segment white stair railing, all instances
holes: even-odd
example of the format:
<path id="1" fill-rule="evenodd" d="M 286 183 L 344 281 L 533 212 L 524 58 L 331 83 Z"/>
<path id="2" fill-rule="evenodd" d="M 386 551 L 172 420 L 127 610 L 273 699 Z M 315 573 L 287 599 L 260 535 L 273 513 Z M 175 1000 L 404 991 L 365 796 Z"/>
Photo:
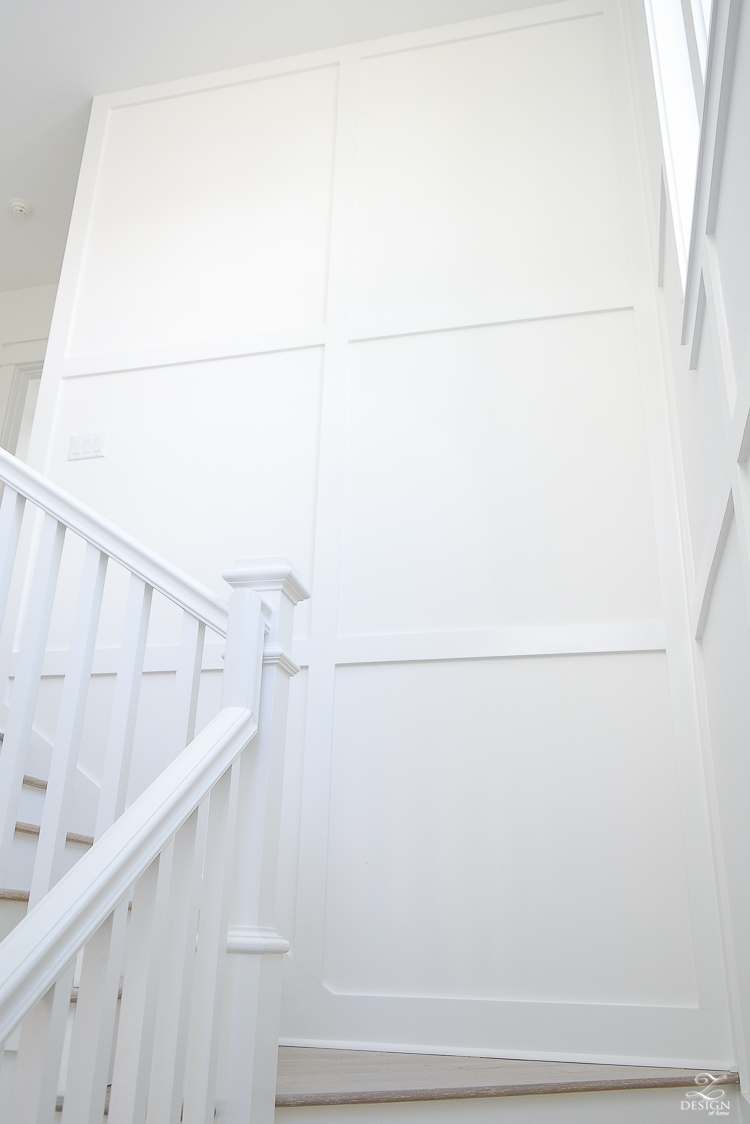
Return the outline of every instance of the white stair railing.
<path id="1" fill-rule="evenodd" d="M 0 888 L 5 884 L 65 535 L 72 531 L 86 542 L 26 916 L 0 946 L 0 1043 L 21 1027 L 7 1118 L 15 1124 L 52 1122 L 63 1081 L 62 1124 L 94 1124 L 108 1111 L 110 1121 L 158 1124 L 249 1121 L 271 1124 L 277 1029 L 280 982 L 280 956 L 289 946 L 272 929 L 288 679 L 297 669 L 288 655 L 294 604 L 308 594 L 285 559 L 243 560 L 225 577 L 235 590 L 228 605 L 11 456 L 0 450 L 0 479 L 5 484 L 0 513 L 0 624 L 5 610 L 27 500 L 44 513 L 24 620 L 0 763 Z M 60 877 L 108 560 L 112 559 L 131 572 L 92 849 L 64 877 Z M 125 805 L 151 603 L 155 589 L 183 610 L 168 738 L 172 763 L 126 811 Z M 198 737 L 194 736 L 205 626 L 227 638 L 220 713 Z M 69 1050 L 65 1048 L 76 962 L 79 977 Z"/>

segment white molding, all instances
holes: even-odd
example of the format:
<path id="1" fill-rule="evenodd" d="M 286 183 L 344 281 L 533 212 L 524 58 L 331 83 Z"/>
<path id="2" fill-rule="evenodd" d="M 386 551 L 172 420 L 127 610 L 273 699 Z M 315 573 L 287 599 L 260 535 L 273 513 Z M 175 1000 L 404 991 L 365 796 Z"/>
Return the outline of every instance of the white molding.
<path id="1" fill-rule="evenodd" d="M 703 553 L 696 574 L 696 581 L 691 614 L 691 624 L 694 638 L 700 641 L 705 625 L 710 603 L 711 594 L 734 513 L 734 504 L 731 483 L 727 482 L 726 475 L 722 474 L 715 496 L 705 538 Z"/>
<path id="2" fill-rule="evenodd" d="M 342 1038 L 321 1039 L 281 1036 L 279 1046 L 413 1054 L 425 1054 L 473 1058 L 480 1052 L 482 1057 L 498 1059 L 622 1065 L 726 1071 L 735 1072 L 736 1064 L 733 1058 L 729 1061 L 707 1058 L 706 1054 L 694 1053 L 686 1058 L 666 1055 L 602 1054 L 593 1051 L 575 1052 L 563 1050 L 542 1051 L 518 1049 L 510 1045 L 504 1049 L 491 1049 L 483 1044 L 471 1047 L 436 1045 L 429 1041 L 418 1045 L 386 1041 L 353 1041 Z M 617 1017 L 617 1008 L 606 1007 L 604 1014 L 608 1021 Z M 648 1018 L 652 1008 L 634 1008 L 644 1018 Z"/>
<path id="3" fill-rule="evenodd" d="M 348 334 L 348 343 L 358 343 L 411 336 L 455 332 L 465 330 L 507 326 L 511 325 L 633 311 L 632 292 L 623 290 L 618 299 L 606 301 L 592 306 L 581 306 L 565 309 L 540 307 L 528 312 L 502 316 L 493 309 L 488 309 L 485 315 L 476 316 L 469 319 L 452 319 L 448 316 L 419 320 L 408 314 L 396 319 L 352 322 Z"/>
<path id="4" fill-rule="evenodd" d="M 321 393 L 318 466 L 313 537 L 312 584 L 316 593 L 311 606 L 311 633 L 305 727 L 305 779 L 301 792 L 295 943 L 295 955 L 316 980 L 322 978 L 324 955 L 324 924 L 327 871 L 327 844 L 334 707 L 335 670 L 330 651 L 335 635 L 339 595 L 339 579 L 346 441 L 346 408 L 350 329 L 349 310 L 353 247 L 354 204 L 359 102 L 360 55 L 365 48 L 361 43 L 342 54 L 337 98 L 326 304 L 326 336 Z M 421 45 L 422 36 L 408 36 L 392 43 Z"/>
<path id="5" fill-rule="evenodd" d="M 742 464 L 747 461 L 750 451 L 750 379 L 744 379 L 741 384 L 731 421 L 731 451 L 737 463 Z"/>
<path id="6" fill-rule="evenodd" d="M 269 646 L 264 648 L 263 655 L 263 665 L 278 665 L 282 671 L 286 673 L 289 677 L 293 677 L 301 670 L 301 666 L 286 652 L 280 647 L 273 647 Z"/>
<path id="7" fill-rule="evenodd" d="M 257 723 L 249 710 L 239 707 L 224 708 L 195 739 L 101 837 L 5 939 L 0 970 L 0 1041 L 4 1040 L 47 991 L 84 944 L 121 901 L 163 848 L 257 733 Z"/>
<path id="8" fill-rule="evenodd" d="M 324 346 L 326 329 L 322 327 L 309 329 L 294 329 L 250 336 L 240 339 L 202 341 L 110 355 L 97 354 L 83 357 L 67 357 L 62 361 L 61 378 L 90 377 L 195 364 L 319 347 Z M 618 298 L 595 306 L 573 307 L 567 310 L 537 309 L 511 316 L 501 316 L 494 310 L 468 318 L 415 320 L 411 315 L 395 320 L 352 323 L 347 333 L 347 342 L 354 344 L 419 335 L 508 326 L 517 324 L 633 311 L 632 293 L 623 291 Z"/>
<path id="9" fill-rule="evenodd" d="M 295 606 L 299 601 L 309 599 L 310 593 L 298 573 L 285 556 L 275 556 L 244 558 L 237 559 L 233 567 L 222 574 L 223 579 L 234 588 L 247 588 L 262 592 L 281 591 Z"/>
<path id="10" fill-rule="evenodd" d="M 0 364 L 4 366 L 9 365 L 28 365 L 41 367 L 44 361 L 47 342 L 47 337 L 41 337 L 37 339 L 10 342 L 0 345 Z"/>
<path id="11" fill-rule="evenodd" d="M 682 278 L 686 275 L 688 264 L 688 249 L 685 245 L 683 229 L 680 214 L 680 204 L 673 158 L 667 121 L 666 103 L 659 56 L 652 4 L 652 0 L 644 0 L 644 7 L 649 39 L 654 85 L 658 111 L 663 155 L 663 170 L 667 183 L 667 193 L 669 198 L 679 269 Z"/>
<path id="12" fill-rule="evenodd" d="M 688 343 L 694 330 L 697 301 L 697 291 L 705 238 L 713 233 L 716 209 L 721 183 L 724 141 L 733 71 L 737 24 L 742 0 L 714 0 L 710 31 L 705 85 L 704 108 L 701 125 L 691 237 L 684 291 L 684 307 L 681 343 Z"/>
<path id="13" fill-rule="evenodd" d="M 335 638 L 332 655 L 335 666 L 377 663 L 492 659 L 660 651 L 666 651 L 665 627 L 662 620 L 561 625 L 535 625 L 459 631 L 379 634 Z M 294 640 L 292 655 L 280 646 L 265 645 L 263 656 L 264 665 L 278 665 L 291 677 L 310 663 L 310 639 L 301 637 Z M 179 645 L 152 645 L 146 648 L 143 674 L 174 673 L 177 669 Z M 120 664 L 120 648 L 100 647 L 95 650 L 91 676 L 116 675 Z M 64 676 L 67 668 L 68 649 L 48 649 L 44 656 L 41 674 L 43 678 Z M 201 672 L 222 672 L 224 665 L 224 643 L 204 644 Z M 12 652 L 8 667 L 9 678 L 14 676 L 18 653 Z"/>
<path id="14" fill-rule="evenodd" d="M 514 658 L 631 652 L 664 651 L 666 647 L 664 622 L 660 620 L 646 621 L 556 625 L 534 625 L 478 630 L 392 634 L 336 638 L 332 657 L 336 665 L 421 661 Z"/>
<path id="15" fill-rule="evenodd" d="M 689 370 L 693 371 L 697 369 L 704 328 L 707 301 L 705 281 L 703 272 L 701 271 L 694 329 L 693 333 L 688 366 Z"/>
<path id="16" fill-rule="evenodd" d="M 41 376 L 42 363 L 33 363 L 13 364 L 10 389 L 0 439 L 0 447 L 15 456 L 24 413 L 30 381 Z"/>
<path id="17" fill-rule="evenodd" d="M 289 951 L 290 947 L 289 941 L 282 937 L 273 929 L 254 926 L 230 926 L 227 935 L 227 953 L 260 955 L 267 954 L 283 954 Z"/>
<path id="18" fill-rule="evenodd" d="M 723 390 L 727 409 L 730 415 L 736 407 L 736 401 L 738 385 L 734 361 L 726 318 L 722 287 L 715 246 L 713 238 L 706 235 L 703 240 L 703 267 L 701 274 L 704 281 L 707 300 L 710 304 L 715 326 L 724 378 Z M 697 307 L 692 329 L 695 333 L 697 326 Z"/>
<path id="19" fill-rule="evenodd" d="M 203 586 L 69 494 L 0 448 L 0 479 L 43 511 L 52 516 L 174 602 L 206 624 L 220 635 L 226 635 L 227 603 Z"/>
<path id="20" fill-rule="evenodd" d="M 62 378 L 69 378 L 127 372 L 131 371 L 192 364 L 323 346 L 326 330 L 321 326 L 309 328 L 293 328 L 273 332 L 252 334 L 245 337 L 191 342 L 113 354 L 97 354 L 82 356 L 67 356 L 62 363 Z"/>

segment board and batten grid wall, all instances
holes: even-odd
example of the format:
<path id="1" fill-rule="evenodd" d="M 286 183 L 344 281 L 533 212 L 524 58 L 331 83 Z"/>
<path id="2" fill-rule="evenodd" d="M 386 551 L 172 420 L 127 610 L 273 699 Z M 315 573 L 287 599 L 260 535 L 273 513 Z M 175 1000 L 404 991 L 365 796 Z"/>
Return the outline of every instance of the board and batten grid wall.
<path id="1" fill-rule="evenodd" d="M 618 5 L 567 2 L 95 99 L 42 384 L 31 462 L 218 591 L 227 557 L 286 552 L 313 586 L 310 614 L 299 614 L 295 656 L 305 669 L 294 681 L 278 926 L 291 940 L 282 1033 L 287 1041 L 693 1065 L 726 1064 L 730 1052 L 661 356 L 630 83 Z M 69 465 L 69 435 L 109 430 L 107 458 Z M 168 671 L 169 629 L 154 667 Z M 383 845 L 366 870 L 371 830 Z"/>
<path id="2" fill-rule="evenodd" d="M 750 788 L 747 743 L 750 666 L 750 516 L 747 461 L 750 450 L 750 283 L 747 209 L 750 198 L 750 144 L 746 109 L 750 103 L 750 12 L 735 0 L 715 0 L 712 13 L 691 245 L 684 295 L 679 271 L 671 214 L 659 196 L 662 171 L 658 128 L 646 81 L 643 112 L 646 169 L 652 214 L 659 217 L 660 277 L 663 297 L 659 302 L 669 369 L 668 389 L 693 644 L 691 656 L 695 677 L 731 1005 L 735 1056 L 744 1090 L 750 1077 L 750 979 L 746 949 L 750 931 L 746 865 L 749 842 L 746 809 Z M 644 62 L 644 33 L 635 19 L 632 26 L 632 51 Z"/>

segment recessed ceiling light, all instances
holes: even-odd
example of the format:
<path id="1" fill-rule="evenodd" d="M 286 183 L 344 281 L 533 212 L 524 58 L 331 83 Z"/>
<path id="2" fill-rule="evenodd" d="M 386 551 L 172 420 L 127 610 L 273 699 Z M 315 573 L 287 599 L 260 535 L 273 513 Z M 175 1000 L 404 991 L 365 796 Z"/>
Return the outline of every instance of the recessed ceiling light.
<path id="1" fill-rule="evenodd" d="M 28 202 L 19 198 L 13 198 L 9 200 L 9 208 L 14 215 L 20 217 L 28 217 L 32 212 L 32 208 Z"/>

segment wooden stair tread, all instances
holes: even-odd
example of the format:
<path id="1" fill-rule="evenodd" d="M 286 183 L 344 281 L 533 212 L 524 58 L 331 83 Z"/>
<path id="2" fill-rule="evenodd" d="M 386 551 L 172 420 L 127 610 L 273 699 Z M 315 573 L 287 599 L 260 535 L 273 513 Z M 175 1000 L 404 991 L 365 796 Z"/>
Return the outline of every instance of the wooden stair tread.
<path id="1" fill-rule="evenodd" d="M 34 777 L 29 775 L 24 775 L 23 780 L 23 784 L 30 787 L 38 788 L 42 790 L 46 790 L 48 786 L 46 781 L 41 778 Z"/>
<path id="2" fill-rule="evenodd" d="M 648 1088 L 695 1088 L 695 1078 L 702 1070 L 588 1063 L 541 1061 L 300 1047 L 280 1047 L 276 1102 L 279 1107 L 474 1098 L 553 1093 Z M 716 1070 L 723 1084 L 738 1084 L 738 1074 Z"/>
<path id="3" fill-rule="evenodd" d="M 94 841 L 93 837 L 72 832 L 66 832 L 66 842 L 81 844 L 89 847 L 93 846 Z M 20 821 L 17 821 L 15 827 L 16 832 L 26 834 L 38 836 L 40 832 L 40 826 Z"/>

